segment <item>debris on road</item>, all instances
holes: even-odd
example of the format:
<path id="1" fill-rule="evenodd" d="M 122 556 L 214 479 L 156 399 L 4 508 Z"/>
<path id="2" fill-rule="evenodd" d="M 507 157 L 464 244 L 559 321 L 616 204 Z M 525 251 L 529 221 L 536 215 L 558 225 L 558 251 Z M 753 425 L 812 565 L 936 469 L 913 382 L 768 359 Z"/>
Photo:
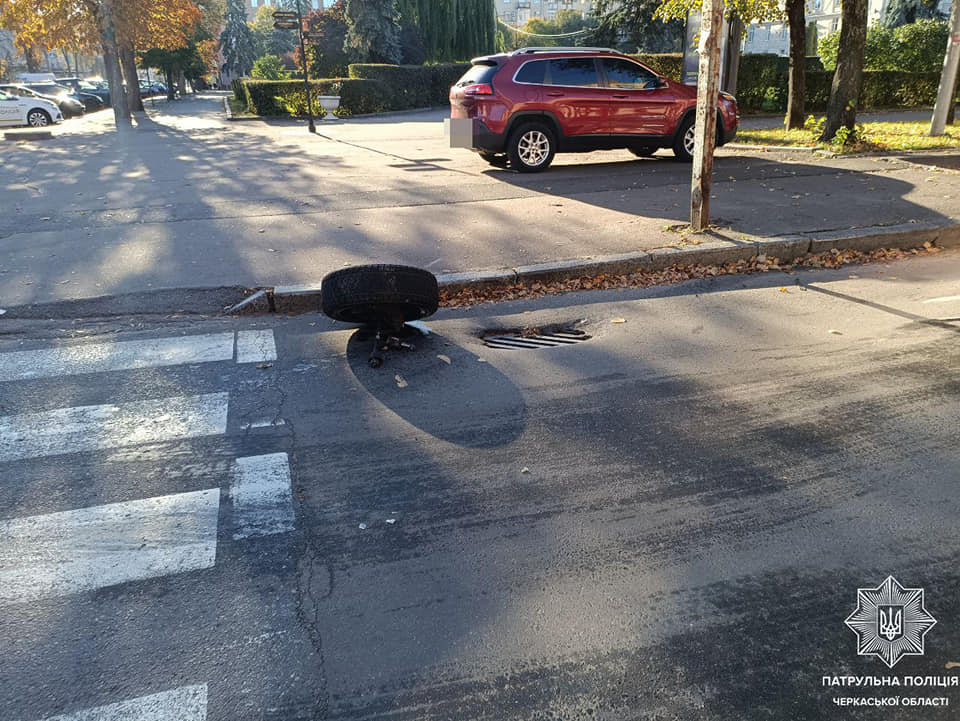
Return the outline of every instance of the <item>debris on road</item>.
<path id="1" fill-rule="evenodd" d="M 360 523 L 357 527 L 361 530 L 366 530 L 368 526 L 367 525 L 366 523 Z"/>
<path id="2" fill-rule="evenodd" d="M 941 248 L 928 242 L 923 247 L 904 249 L 883 248 L 867 252 L 850 249 L 841 250 L 833 249 L 826 253 L 806 255 L 800 258 L 781 263 L 778 258 L 767 255 L 718 265 L 677 265 L 663 270 L 649 271 L 642 270 L 631 274 L 605 274 L 548 282 L 535 281 L 455 291 L 440 290 L 440 305 L 444 307 L 464 307 L 487 302 L 499 302 L 535 298 L 547 295 L 588 290 L 604 290 L 632 287 L 644 288 L 661 285 L 673 285 L 689 280 L 736 274 L 747 274 L 772 271 L 787 272 L 805 268 L 832 269 L 851 264 L 883 263 L 916 255 L 941 252 Z"/>
<path id="3" fill-rule="evenodd" d="M 404 388 L 408 386 L 407 382 L 400 374 L 396 374 L 395 379 L 396 383 L 399 388 Z"/>
<path id="4" fill-rule="evenodd" d="M 611 324 L 621 324 L 626 323 L 626 319 L 621 317 L 617 317 L 610 320 Z"/>
<path id="5" fill-rule="evenodd" d="M 437 356 L 436 357 L 445 363 L 449 365 L 451 365 L 451 359 L 447 356 L 443 354 L 437 354 Z"/>

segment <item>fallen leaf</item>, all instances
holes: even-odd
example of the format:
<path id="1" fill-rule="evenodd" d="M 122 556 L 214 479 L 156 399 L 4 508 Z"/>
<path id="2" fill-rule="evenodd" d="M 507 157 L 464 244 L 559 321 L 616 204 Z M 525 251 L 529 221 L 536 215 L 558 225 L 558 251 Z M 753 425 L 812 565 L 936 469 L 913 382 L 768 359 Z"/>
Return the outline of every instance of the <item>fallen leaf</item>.
<path id="1" fill-rule="evenodd" d="M 783 293 L 787 293 L 789 292 L 787 288 L 785 287 L 781 287 L 780 286 L 779 291 Z"/>
<path id="2" fill-rule="evenodd" d="M 521 473 L 526 474 L 530 472 L 529 468 L 528 467 L 524 467 L 521 469 Z"/>
<path id="3" fill-rule="evenodd" d="M 621 317 L 618 317 L 611 319 L 610 323 L 615 324 L 621 324 L 626 323 L 626 319 Z"/>
<path id="4" fill-rule="evenodd" d="M 358 528 L 361 530 L 366 530 L 367 528 L 367 524 L 363 523 L 359 523 Z"/>
<path id="5" fill-rule="evenodd" d="M 256 366 L 257 369 L 267 369 L 272 367 L 274 363 L 268 362 L 264 362 L 262 363 L 258 363 Z"/>
<path id="6" fill-rule="evenodd" d="M 838 335 L 842 335 L 842 332 L 838 330 L 834 329 L 829 329 L 827 332 L 830 334 Z"/>
<path id="7" fill-rule="evenodd" d="M 396 383 L 399 388 L 404 388 L 408 386 L 407 382 L 400 374 L 396 374 L 395 379 Z"/>
<path id="8" fill-rule="evenodd" d="M 437 358 L 449 365 L 451 364 L 451 360 L 448 356 L 441 354 L 437 354 Z"/>

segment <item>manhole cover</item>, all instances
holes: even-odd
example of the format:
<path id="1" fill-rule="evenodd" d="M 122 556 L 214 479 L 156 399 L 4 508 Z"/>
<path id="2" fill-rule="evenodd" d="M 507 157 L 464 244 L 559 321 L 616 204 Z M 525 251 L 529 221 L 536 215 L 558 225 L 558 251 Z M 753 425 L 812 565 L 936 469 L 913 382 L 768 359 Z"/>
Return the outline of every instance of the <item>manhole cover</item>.
<path id="1" fill-rule="evenodd" d="M 523 332 L 499 335 L 484 336 L 483 341 L 487 347 L 502 349 L 532 349 L 545 348 L 576 344 L 591 339 L 590 335 L 581 330 L 558 330 L 550 332 Z"/>

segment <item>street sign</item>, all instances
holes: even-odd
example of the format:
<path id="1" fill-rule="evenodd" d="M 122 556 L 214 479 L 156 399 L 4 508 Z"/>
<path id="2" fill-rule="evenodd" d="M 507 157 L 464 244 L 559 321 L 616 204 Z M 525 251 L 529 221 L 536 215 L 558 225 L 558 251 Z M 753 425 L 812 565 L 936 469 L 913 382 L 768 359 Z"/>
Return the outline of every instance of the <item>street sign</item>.
<path id="1" fill-rule="evenodd" d="M 293 20 L 297 19 L 297 13 L 292 11 L 276 11 L 272 13 L 272 17 L 276 20 Z"/>
<path id="2" fill-rule="evenodd" d="M 289 30 L 297 30 L 300 26 L 297 20 L 283 20 L 275 21 L 273 25 L 274 29 Z"/>

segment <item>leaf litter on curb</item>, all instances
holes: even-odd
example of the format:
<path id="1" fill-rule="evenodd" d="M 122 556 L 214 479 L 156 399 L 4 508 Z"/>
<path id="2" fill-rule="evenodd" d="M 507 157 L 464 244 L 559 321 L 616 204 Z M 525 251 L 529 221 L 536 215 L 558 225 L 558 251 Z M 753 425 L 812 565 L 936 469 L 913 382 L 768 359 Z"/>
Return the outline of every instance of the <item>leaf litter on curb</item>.
<path id="1" fill-rule="evenodd" d="M 476 289 L 469 288 L 456 291 L 440 290 L 440 305 L 444 307 L 465 307 L 487 302 L 499 302 L 533 298 L 570 292 L 636 287 L 642 288 L 676 284 L 689 280 L 715 277 L 725 275 L 789 271 L 800 269 L 834 269 L 850 264 L 884 263 L 913 256 L 940 252 L 942 249 L 927 241 L 922 247 L 907 249 L 893 249 L 883 248 L 867 252 L 850 249 L 842 250 L 832 249 L 827 253 L 811 254 L 781 263 L 778 258 L 768 255 L 759 255 L 753 258 L 716 265 L 677 265 L 661 270 L 644 270 L 628 274 L 606 274 L 579 277 L 551 282 L 522 282 Z"/>

